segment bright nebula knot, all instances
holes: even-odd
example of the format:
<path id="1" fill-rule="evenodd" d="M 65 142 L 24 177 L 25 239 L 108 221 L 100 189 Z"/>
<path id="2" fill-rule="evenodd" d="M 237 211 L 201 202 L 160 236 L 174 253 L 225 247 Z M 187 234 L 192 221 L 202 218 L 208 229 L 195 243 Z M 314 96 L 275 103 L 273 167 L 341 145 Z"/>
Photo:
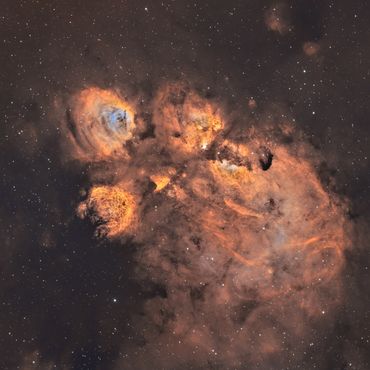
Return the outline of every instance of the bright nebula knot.
<path id="1" fill-rule="evenodd" d="M 125 156 L 126 150 L 124 146 L 125 142 L 132 137 L 132 133 L 135 128 L 134 123 L 135 112 L 129 103 L 128 103 L 114 91 L 103 90 L 96 88 L 89 88 L 82 91 L 73 97 L 71 104 L 71 112 L 68 120 L 70 127 L 69 137 L 74 144 L 75 157 L 84 161 L 97 161 L 105 159 L 109 159 L 120 156 Z"/>
<path id="2" fill-rule="evenodd" d="M 134 198 L 132 195 L 124 191 L 120 187 L 96 186 L 91 189 L 87 200 L 79 205 L 78 213 L 82 218 L 86 216 L 89 211 L 93 211 L 91 215 L 93 222 L 100 223 L 97 229 L 97 235 L 110 237 L 114 237 L 128 231 L 133 225 L 135 208 L 136 206 Z"/>
<path id="3" fill-rule="evenodd" d="M 132 122 L 132 119 L 130 115 L 126 110 L 118 109 L 114 107 L 109 107 L 111 108 L 106 108 L 102 113 L 102 115 L 105 120 L 106 121 L 109 128 L 111 130 L 115 133 L 122 131 L 126 133 L 129 132 L 130 126 Z"/>

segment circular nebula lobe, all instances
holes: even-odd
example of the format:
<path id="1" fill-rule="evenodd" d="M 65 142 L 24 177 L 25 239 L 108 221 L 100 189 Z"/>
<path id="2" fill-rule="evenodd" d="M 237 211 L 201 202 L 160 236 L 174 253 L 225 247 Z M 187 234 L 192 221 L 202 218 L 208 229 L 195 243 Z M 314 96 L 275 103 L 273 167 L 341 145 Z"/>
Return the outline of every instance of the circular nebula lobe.
<path id="1" fill-rule="evenodd" d="M 125 143 L 132 138 L 132 133 L 135 128 L 134 119 L 135 113 L 133 107 L 114 91 L 95 88 L 87 88 L 74 96 L 71 100 L 71 112 L 74 129 L 74 135 L 69 132 L 70 141 L 74 144 L 73 153 L 74 157 L 82 161 L 99 161 L 111 158 L 124 157 L 127 155 L 125 147 Z"/>
<path id="2" fill-rule="evenodd" d="M 116 186 L 94 186 L 90 191 L 87 200 L 79 205 L 78 209 L 78 213 L 81 218 L 83 218 L 87 215 L 89 211 L 92 211 L 91 217 L 94 222 L 100 223 L 97 229 L 97 236 L 115 237 L 132 229 L 134 223 L 136 203 L 134 197 L 129 193 Z"/>

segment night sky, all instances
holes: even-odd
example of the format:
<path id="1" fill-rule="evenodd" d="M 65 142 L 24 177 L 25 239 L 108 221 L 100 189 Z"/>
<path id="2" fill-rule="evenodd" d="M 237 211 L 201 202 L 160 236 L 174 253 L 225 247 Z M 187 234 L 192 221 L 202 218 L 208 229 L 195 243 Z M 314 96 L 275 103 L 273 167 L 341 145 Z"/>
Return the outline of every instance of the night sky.
<path id="1" fill-rule="evenodd" d="M 282 0 L 277 2 L 261 0 L 162 0 L 99 0 L 0 1 L 0 103 L 1 193 L 0 369 L 155 369 L 370 370 L 370 178 L 369 167 L 370 145 L 370 49 L 369 4 L 363 0 Z M 219 272 L 206 273 L 199 261 L 216 248 L 216 227 L 212 223 L 206 233 L 197 217 L 210 203 L 218 205 L 225 184 L 212 183 L 212 190 L 203 190 L 203 179 L 213 179 L 205 164 L 224 160 L 219 138 L 201 155 L 169 149 L 180 134 L 167 129 L 167 114 L 187 108 L 189 104 L 214 108 L 228 124 L 221 139 L 258 147 L 256 166 L 278 184 L 277 199 L 270 199 L 270 208 L 293 197 L 305 223 L 309 217 L 303 211 L 315 197 L 322 203 L 328 198 L 307 185 L 317 177 L 323 190 L 335 204 L 333 213 L 324 211 L 311 230 L 337 241 L 337 224 L 343 220 L 340 259 L 330 261 L 328 282 L 316 287 L 313 276 L 320 269 L 315 265 L 292 265 L 275 250 L 274 263 L 286 273 L 278 275 L 279 286 L 238 288 L 228 287 L 227 273 L 241 276 L 248 267 L 242 257 L 214 252 Z M 93 126 L 86 126 L 94 140 L 87 137 L 83 143 L 78 138 L 81 91 L 90 91 L 93 98 L 106 91 L 119 91 L 119 95 L 134 105 L 140 134 L 124 143 L 124 153 L 115 151 L 113 157 L 99 157 Z M 111 237 L 103 225 L 109 223 L 92 201 L 94 185 L 119 186 L 125 182 L 139 200 L 138 230 Z M 228 239 L 240 234 L 241 245 L 257 221 L 239 224 L 238 217 L 217 208 L 216 214 L 226 221 L 222 229 Z M 171 174 L 172 193 L 156 192 L 152 172 L 164 169 Z M 301 219 L 288 212 L 281 216 L 286 233 Z M 228 288 L 228 296 L 218 309 L 216 284 Z M 175 190 L 181 187 L 190 198 L 181 203 Z M 238 160 L 238 166 L 255 170 L 254 162 Z M 191 240 L 198 250 L 185 258 Z M 277 128 L 287 124 L 294 126 L 294 134 Z M 81 205 L 92 209 L 82 216 L 76 210 Z M 294 183 L 298 188 L 308 186 L 295 197 Z M 265 271 L 252 272 L 252 280 Z M 289 171 L 283 163 L 293 163 Z"/>

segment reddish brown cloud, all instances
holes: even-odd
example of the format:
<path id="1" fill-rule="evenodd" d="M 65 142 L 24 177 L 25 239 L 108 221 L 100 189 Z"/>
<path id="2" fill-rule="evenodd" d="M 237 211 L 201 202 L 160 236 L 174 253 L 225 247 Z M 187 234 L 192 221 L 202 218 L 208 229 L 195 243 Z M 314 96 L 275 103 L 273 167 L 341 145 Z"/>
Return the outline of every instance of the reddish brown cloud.
<path id="1" fill-rule="evenodd" d="M 66 133 L 69 139 L 70 149 L 73 158 L 89 162 L 100 161 L 109 158 L 121 158 L 127 155 L 126 150 L 122 144 L 131 138 L 136 127 L 134 122 L 135 110 L 133 106 L 117 92 L 112 90 L 104 90 L 92 87 L 83 90 L 75 95 L 70 99 L 69 106 L 67 113 L 67 128 Z M 119 116 L 124 114 L 124 118 Z"/>
<path id="2" fill-rule="evenodd" d="M 265 23 L 268 29 L 272 31 L 277 32 L 282 35 L 285 34 L 291 30 L 288 13 L 288 9 L 285 3 L 279 3 L 271 6 L 265 13 Z"/>
<path id="3" fill-rule="evenodd" d="M 312 42 L 305 42 L 303 45 L 303 50 L 306 55 L 311 57 L 312 56 L 317 55 L 320 50 L 320 46 L 318 43 Z"/>
<path id="4" fill-rule="evenodd" d="M 155 368 L 174 368 L 212 366 L 239 368 L 275 363 L 287 347 L 299 344 L 294 361 L 299 361 L 309 346 L 312 327 L 329 321 L 341 296 L 341 272 L 344 262 L 343 252 L 349 245 L 347 237 L 346 203 L 322 185 L 315 169 L 321 157 L 288 125 L 244 129 L 242 135 L 235 136 L 220 104 L 204 98 L 182 85 L 165 85 L 153 101 L 153 120 L 156 126 L 155 137 L 140 140 L 136 138 L 121 141 L 122 148 L 130 147 L 123 161 L 115 150 L 109 162 L 105 162 L 104 170 L 92 171 L 93 187 L 79 208 L 94 221 L 104 222 L 99 228 L 107 238 L 129 236 L 138 244 L 136 279 L 145 285 L 149 281 L 160 288 L 160 293 L 146 302 L 142 316 L 138 316 L 134 326 L 142 329 L 143 345 L 124 343 L 128 359 L 118 363 L 117 369 L 147 368 L 149 363 Z M 94 125 L 84 121 L 84 126 L 93 137 L 96 133 Z M 89 152 L 96 152 L 93 146 Z"/>

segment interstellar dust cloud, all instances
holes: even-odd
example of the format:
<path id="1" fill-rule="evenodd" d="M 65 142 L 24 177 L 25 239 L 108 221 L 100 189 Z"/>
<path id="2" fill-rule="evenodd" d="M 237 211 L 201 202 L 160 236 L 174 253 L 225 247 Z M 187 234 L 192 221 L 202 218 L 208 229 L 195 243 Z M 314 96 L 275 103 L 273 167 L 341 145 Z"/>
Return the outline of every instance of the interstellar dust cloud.
<path id="1" fill-rule="evenodd" d="M 317 173 L 320 156 L 294 127 L 291 122 L 249 124 L 248 120 L 234 129 L 230 118 L 218 100 L 207 98 L 183 84 L 175 83 L 162 86 L 148 107 L 151 123 L 155 128 L 151 135 L 146 134 L 148 117 L 144 118 L 141 106 L 118 91 L 90 87 L 73 95 L 65 108 L 64 130 L 69 158 L 85 164 L 100 164 L 90 167 L 91 187 L 76 208 L 78 215 L 96 224 L 96 236 L 121 241 L 123 247 L 128 241 L 138 244 L 136 277 L 143 285 L 156 284 L 159 293 L 147 300 L 142 313 L 133 318 L 143 337 L 142 343 L 122 343 L 123 359 L 117 362 L 117 369 L 145 369 L 150 362 L 152 368 L 237 368 L 278 366 L 283 353 L 293 346 L 300 350 L 291 360 L 292 365 L 311 353 L 310 332 L 316 325 L 328 322 L 341 298 L 341 277 L 345 249 L 349 247 L 346 202 L 321 183 Z"/>

